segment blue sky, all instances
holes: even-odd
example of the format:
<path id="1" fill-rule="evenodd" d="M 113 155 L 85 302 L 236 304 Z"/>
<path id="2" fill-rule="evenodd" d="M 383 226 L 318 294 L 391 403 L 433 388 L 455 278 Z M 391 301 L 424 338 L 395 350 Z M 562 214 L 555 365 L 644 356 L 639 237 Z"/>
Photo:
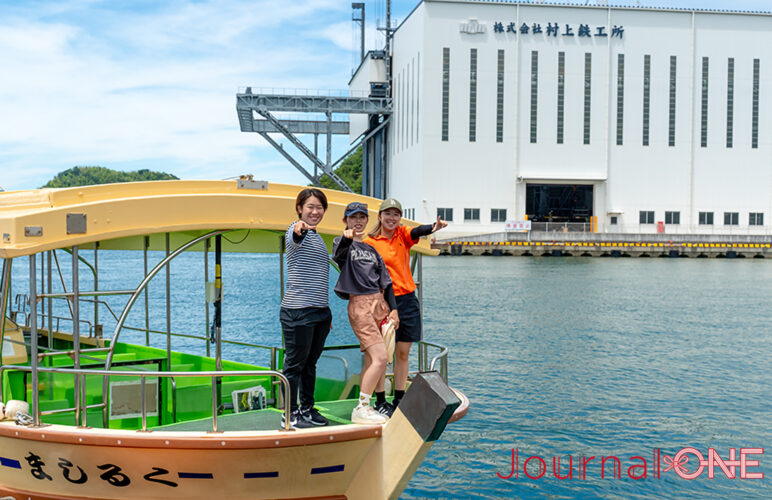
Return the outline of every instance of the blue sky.
<path id="1" fill-rule="evenodd" d="M 154 169 L 191 179 L 220 179 L 248 173 L 273 182 L 307 183 L 304 178 L 256 134 L 240 133 L 235 111 L 235 94 L 239 88 L 344 89 L 358 59 L 359 41 L 351 19 L 351 0 L 263 0 L 133 1 L 95 0 L 16 1 L 0 0 L 0 186 L 8 190 L 37 188 L 59 172 L 76 165 L 99 165 L 121 170 Z M 608 2 L 631 5 L 772 10 L 772 1 L 744 0 L 656 1 Z M 382 37 L 375 35 L 375 22 L 383 19 L 385 0 L 368 0 L 366 9 L 368 49 L 381 47 Z M 399 22 L 413 9 L 418 0 L 394 0 L 391 15 Z M 334 144 L 333 158 L 347 151 L 347 140 L 338 137 Z"/>

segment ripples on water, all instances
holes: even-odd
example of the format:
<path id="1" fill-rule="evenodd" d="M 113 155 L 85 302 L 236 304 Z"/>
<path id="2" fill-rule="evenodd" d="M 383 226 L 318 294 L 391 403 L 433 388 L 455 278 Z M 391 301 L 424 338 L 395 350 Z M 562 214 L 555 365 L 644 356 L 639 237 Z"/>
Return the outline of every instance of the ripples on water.
<path id="1" fill-rule="evenodd" d="M 425 298 L 426 336 L 451 348 L 451 384 L 465 392 L 473 403 L 468 417 L 450 426 L 406 490 L 405 497 L 450 497 L 607 496 L 644 497 L 720 496 L 769 497 L 769 455 L 756 455 L 767 478 L 760 480 L 707 479 L 707 471 L 696 481 L 683 480 L 670 471 L 658 479 L 632 480 L 626 474 L 630 456 L 641 455 L 650 463 L 655 446 L 670 455 L 690 445 L 705 453 L 712 446 L 725 458 L 730 447 L 762 447 L 770 441 L 772 353 L 768 306 L 772 298 L 772 263 L 761 261 L 721 260 L 459 257 L 427 259 Z M 617 456 L 623 461 L 622 479 L 600 479 L 600 466 L 591 461 L 585 481 L 578 478 L 580 456 Z M 549 474 L 538 480 L 523 478 L 522 460 L 533 454 L 546 459 Z M 552 456 L 562 456 L 566 468 L 569 454 L 574 457 L 574 480 L 559 480 L 552 477 Z M 509 474 L 511 448 L 520 449 L 520 479 L 500 480 L 495 473 Z"/>
<path id="2" fill-rule="evenodd" d="M 707 469 L 698 480 L 686 481 L 667 471 L 659 479 L 631 480 L 626 473 L 632 455 L 642 455 L 650 465 L 653 447 L 669 455 L 688 445 L 705 453 L 712 446 L 726 459 L 730 447 L 764 447 L 770 442 L 772 413 L 772 337 L 768 309 L 772 299 L 772 262 L 756 260 L 445 257 L 424 260 L 425 338 L 450 347 L 450 382 L 470 398 L 472 406 L 467 417 L 451 425 L 430 452 L 405 491 L 403 498 L 601 497 L 770 497 L 770 454 L 751 457 L 760 460 L 764 480 L 727 480 L 717 468 L 717 479 L 707 479 Z M 280 346 L 278 315 L 279 280 L 277 255 L 224 255 L 224 338 Z M 204 330 L 202 255 L 193 253 L 180 256 L 172 266 L 173 331 L 201 334 Z M 141 252 L 100 252 L 100 289 L 133 289 L 143 276 Z M 586 480 L 578 479 L 581 456 L 613 456 L 622 459 L 622 479 L 601 479 L 597 459 L 588 466 Z M 335 324 L 328 343 L 356 343 L 345 314 L 345 302 L 330 294 Z M 151 328 L 165 329 L 163 272 L 150 287 Z M 542 457 L 548 465 L 546 477 L 533 481 L 522 476 L 522 461 L 533 454 Z M 226 357 L 267 364 L 267 354 L 226 347 Z M 561 474 L 566 474 L 569 454 L 574 458 L 574 480 L 552 478 L 552 456 L 563 456 Z M 520 449 L 520 479 L 500 480 L 495 473 L 509 474 L 511 448 Z M 14 273 L 16 294 L 25 286 L 26 262 L 16 259 Z M 173 348 L 203 353 L 203 341 L 174 339 Z M 145 325 L 141 300 L 129 317 L 130 325 Z M 142 343 L 145 335 L 124 331 L 121 341 Z M 86 268 L 81 271 L 82 289 L 92 286 Z M 115 324 L 100 311 L 107 335 Z M 124 302 L 115 297 L 109 299 L 117 313 Z M 153 344 L 163 348 L 166 339 L 158 336 Z M 151 262 L 157 262 L 162 255 L 151 251 Z"/>

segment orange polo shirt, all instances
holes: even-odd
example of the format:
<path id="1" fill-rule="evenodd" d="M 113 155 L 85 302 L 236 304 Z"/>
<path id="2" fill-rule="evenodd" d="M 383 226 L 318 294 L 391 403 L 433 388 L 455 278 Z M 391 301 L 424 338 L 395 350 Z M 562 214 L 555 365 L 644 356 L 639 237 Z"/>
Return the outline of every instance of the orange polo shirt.
<path id="1" fill-rule="evenodd" d="M 391 239 L 389 239 L 381 235 L 374 237 L 367 237 L 364 242 L 374 247 L 383 259 L 386 265 L 393 283 L 394 292 L 396 296 L 405 295 L 414 291 L 416 287 L 410 268 L 409 255 L 411 247 L 420 240 L 410 238 L 410 229 L 400 224 L 395 231 Z"/>

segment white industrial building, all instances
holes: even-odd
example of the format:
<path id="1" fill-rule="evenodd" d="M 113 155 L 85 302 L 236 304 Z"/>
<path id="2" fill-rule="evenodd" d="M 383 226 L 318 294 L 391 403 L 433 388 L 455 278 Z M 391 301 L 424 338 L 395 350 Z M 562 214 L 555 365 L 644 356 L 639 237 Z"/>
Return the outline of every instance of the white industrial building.
<path id="1" fill-rule="evenodd" d="M 386 142 L 387 172 L 365 172 L 365 184 L 382 174 L 386 195 L 400 198 L 408 217 L 429 222 L 439 214 L 452 222 L 445 235 L 504 232 L 505 221 L 560 224 L 606 233 L 771 234 L 772 218 L 772 62 L 763 53 L 772 46 L 772 16 L 767 13 L 539 4 L 496 1 L 422 0 L 394 32 L 391 64 L 393 109 Z M 385 58 L 369 54 L 350 81 L 351 90 L 362 91 L 385 77 Z M 351 117 L 351 137 L 357 137 L 368 128 L 367 119 Z"/>

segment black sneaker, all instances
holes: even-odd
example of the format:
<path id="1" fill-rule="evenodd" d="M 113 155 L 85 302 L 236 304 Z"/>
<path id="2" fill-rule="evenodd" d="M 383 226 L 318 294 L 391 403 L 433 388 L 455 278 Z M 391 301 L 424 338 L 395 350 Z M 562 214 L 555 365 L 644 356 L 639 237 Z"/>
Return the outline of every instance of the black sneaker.
<path id="1" fill-rule="evenodd" d="M 299 409 L 296 409 L 291 412 L 290 417 L 290 428 L 310 428 L 314 426 L 305 416 Z M 281 422 L 282 429 L 285 427 L 285 413 L 282 413 Z"/>
<path id="2" fill-rule="evenodd" d="M 373 407 L 377 412 L 390 418 L 393 414 L 395 409 L 390 403 L 386 402 L 382 403 L 378 403 Z"/>
<path id="3" fill-rule="evenodd" d="M 315 426 L 325 426 L 329 424 L 329 422 L 316 408 L 312 407 L 307 409 L 301 409 L 301 413 L 304 419 L 308 422 Z"/>

